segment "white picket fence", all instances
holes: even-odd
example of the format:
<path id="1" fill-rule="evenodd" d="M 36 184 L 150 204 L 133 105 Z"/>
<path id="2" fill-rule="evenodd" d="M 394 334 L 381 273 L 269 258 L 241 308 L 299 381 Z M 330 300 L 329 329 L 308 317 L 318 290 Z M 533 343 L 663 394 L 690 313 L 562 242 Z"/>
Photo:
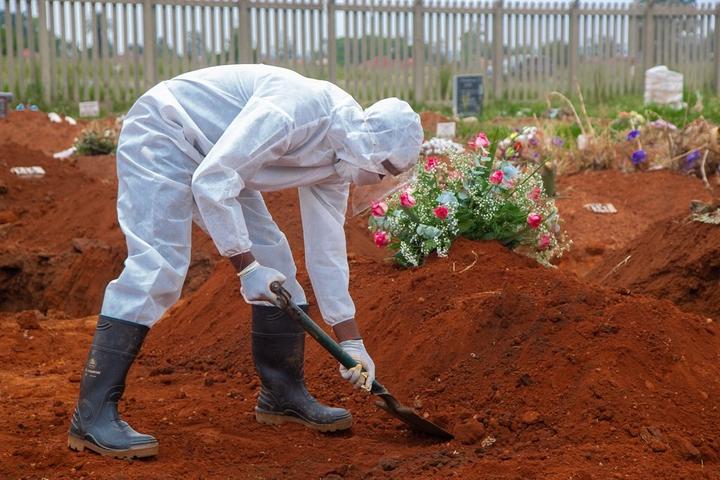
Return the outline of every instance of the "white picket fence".
<path id="1" fill-rule="evenodd" d="M 659 63 L 684 73 L 687 88 L 720 93 L 720 60 L 718 53 L 720 8 L 714 5 L 680 6 L 645 4 L 564 4 L 540 2 L 473 3 L 457 0 L 432 1 L 416 0 L 116 0 L 0 0 L 0 89 L 13 91 L 20 100 L 41 92 L 45 102 L 99 100 L 110 108 L 126 105 L 156 82 L 193 69 L 219 64 L 260 62 L 288 67 L 309 76 L 332 80 L 364 102 L 391 95 L 430 105 L 448 105 L 452 98 L 452 76 L 459 73 L 483 74 L 488 98 L 534 101 L 552 90 L 570 91 L 577 82 L 586 96 L 600 98 L 642 92 L 644 70 Z"/>

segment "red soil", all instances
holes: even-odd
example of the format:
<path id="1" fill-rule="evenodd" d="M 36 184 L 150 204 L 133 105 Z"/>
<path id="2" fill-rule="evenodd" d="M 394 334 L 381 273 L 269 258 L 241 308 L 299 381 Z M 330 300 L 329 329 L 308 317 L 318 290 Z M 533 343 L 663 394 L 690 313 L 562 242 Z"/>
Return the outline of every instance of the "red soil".
<path id="1" fill-rule="evenodd" d="M 622 287 L 638 293 L 647 294 L 672 301 L 683 310 L 694 312 L 720 320 L 720 236 L 720 226 L 689 221 L 689 215 L 685 214 L 656 224 L 635 239 L 628 247 L 609 256 L 590 274 L 609 286 Z"/>
<path id="2" fill-rule="evenodd" d="M 80 121 L 78 125 L 73 126 L 64 121 L 60 123 L 53 123 L 49 121 L 46 113 L 25 111 L 21 112 L 10 111 L 7 120 L 0 120 L 0 143 L 11 141 L 25 147 L 29 147 L 34 150 L 38 150 L 48 155 L 70 148 L 86 122 Z"/>
<path id="3" fill-rule="evenodd" d="M 125 418 L 139 429 L 155 434 L 162 444 L 159 458 L 147 461 L 123 462 L 66 450 L 67 422 L 77 395 L 79 376 L 92 334 L 95 317 L 74 318 L 56 310 L 18 313 L 0 304 L 0 382 L 0 478 L 326 478 L 472 478 L 501 479 L 716 478 L 720 472 L 720 415 L 714 401 L 720 394 L 717 326 L 702 316 L 680 312 L 670 301 L 619 293 L 585 283 L 570 272 L 544 268 L 493 243 L 457 242 L 448 259 L 432 259 L 420 270 L 402 270 L 380 260 L 359 220 L 347 226 L 352 275 L 352 291 L 368 347 L 377 364 L 379 379 L 400 399 L 457 433 L 457 440 L 441 444 L 413 433 L 378 410 L 368 396 L 351 390 L 338 376 L 335 362 L 309 339 L 306 370 L 309 386 L 322 400 L 352 409 L 356 420 L 352 432 L 325 436 L 297 426 L 267 427 L 255 423 L 252 412 L 258 387 L 249 349 L 249 309 L 241 300 L 231 268 L 221 261 L 205 284 L 183 298 L 152 331 L 132 373 L 122 407 Z M 94 189 L 94 175 L 70 175 L 82 167 L 51 163 L 48 176 L 23 185 L 5 176 L 9 192 L 0 196 L 1 212 L 38 198 L 0 237 L 1 254 L 9 247 L 69 251 L 75 232 L 117 248 L 119 237 L 109 205 L 115 188 Z M 301 231 L 294 192 L 268 194 L 268 203 L 295 250 L 302 284 L 309 285 L 303 266 Z M 97 247 L 97 262 L 88 267 L 90 253 L 77 253 L 77 279 L 61 268 L 45 275 L 87 284 L 84 271 L 117 268 L 112 255 Z M 670 184 L 656 181 L 656 174 L 629 175 L 657 196 Z M 56 208 L 41 201 L 47 191 L 59 191 L 66 180 L 76 187 L 58 195 Z M 578 186 L 573 207 L 580 218 L 582 197 Z M 6 160 L 8 144 L 0 140 L 0 160 Z M 16 295 L 33 295 L 37 284 Z M 589 226 L 576 232 L 596 232 Z"/>
<path id="4" fill-rule="evenodd" d="M 676 216 L 689 213 L 690 201 L 696 199 L 710 202 L 712 195 L 697 178 L 670 171 L 658 171 L 639 174 L 626 174 L 616 171 L 588 171 L 582 173 L 561 177 L 558 182 L 558 197 L 557 204 L 569 235 L 574 243 L 573 248 L 561 261 L 562 268 L 572 271 L 583 277 L 615 251 L 622 251 L 631 240 L 657 221 L 666 221 Z M 615 214 L 595 214 L 583 207 L 589 203 L 612 203 L 619 211 Z"/>
<path id="5" fill-rule="evenodd" d="M 45 114 L 28 112 L 11 112 L 9 120 L 0 123 L 0 245 L 0 311 L 33 309 L 43 311 L 57 309 L 71 315 L 87 315 L 98 311 L 106 283 L 119 275 L 126 253 L 124 237 L 118 228 L 115 203 L 117 183 L 114 156 L 84 157 L 61 160 L 54 159 L 46 153 L 65 148 L 59 142 L 72 144 L 72 138 L 80 129 L 66 124 L 51 124 Z M 197 246 L 187 288 L 195 289 L 209 275 L 215 255 L 209 241 L 202 239 Z M 42 166 L 47 174 L 41 179 L 19 178 L 10 172 L 10 168 L 20 166 Z M 56 128 L 58 132 L 54 147 L 51 142 Z M 31 141 L 33 131 L 37 131 L 37 141 Z"/>
<path id="6" fill-rule="evenodd" d="M 431 136 L 435 136 L 437 129 L 437 124 L 443 122 L 447 122 L 451 120 L 443 115 L 433 111 L 425 111 L 420 113 L 421 121 L 424 130 Z"/>

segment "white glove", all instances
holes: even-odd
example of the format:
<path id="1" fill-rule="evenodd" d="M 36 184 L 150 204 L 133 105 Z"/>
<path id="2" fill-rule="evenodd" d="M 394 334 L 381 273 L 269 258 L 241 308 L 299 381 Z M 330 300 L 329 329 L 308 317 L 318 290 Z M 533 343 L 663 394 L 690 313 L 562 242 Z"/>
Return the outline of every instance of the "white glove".
<path id="1" fill-rule="evenodd" d="M 246 302 L 261 301 L 267 301 L 274 302 L 277 295 L 270 290 L 270 286 L 273 282 L 277 281 L 282 284 L 287 278 L 280 272 L 272 268 L 261 266 L 256 260 L 238 274 L 241 284 L 241 293 Z"/>
<path id="2" fill-rule="evenodd" d="M 340 365 L 339 370 L 342 377 L 347 380 L 356 388 L 363 388 L 369 392 L 375 377 L 375 364 L 365 348 L 362 340 L 347 340 L 340 343 L 340 345 L 344 351 L 357 361 L 359 365 L 348 370 L 344 366 Z M 367 372 L 367 378 L 363 375 L 362 368 Z"/>

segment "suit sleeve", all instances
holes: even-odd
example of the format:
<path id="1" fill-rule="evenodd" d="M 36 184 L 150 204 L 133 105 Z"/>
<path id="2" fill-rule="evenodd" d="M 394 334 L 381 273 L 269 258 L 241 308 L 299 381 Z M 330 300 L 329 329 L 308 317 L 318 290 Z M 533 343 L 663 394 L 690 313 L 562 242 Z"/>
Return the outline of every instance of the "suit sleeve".
<path id="1" fill-rule="evenodd" d="M 306 265 L 321 313 L 326 323 L 333 325 L 355 317 L 355 307 L 349 292 L 349 267 L 348 267 L 344 226 L 349 190 L 349 184 L 328 183 L 298 188 L 304 238 Z"/>
<path id="2" fill-rule="evenodd" d="M 221 255 L 232 256 L 248 250 L 252 247 L 243 213 L 236 196 L 246 187 L 243 177 L 249 178 L 264 164 L 280 157 L 286 153 L 289 147 L 293 123 L 292 118 L 269 101 L 259 97 L 253 97 L 231 123 L 195 171 L 192 180 L 192 192 L 203 222 Z"/>

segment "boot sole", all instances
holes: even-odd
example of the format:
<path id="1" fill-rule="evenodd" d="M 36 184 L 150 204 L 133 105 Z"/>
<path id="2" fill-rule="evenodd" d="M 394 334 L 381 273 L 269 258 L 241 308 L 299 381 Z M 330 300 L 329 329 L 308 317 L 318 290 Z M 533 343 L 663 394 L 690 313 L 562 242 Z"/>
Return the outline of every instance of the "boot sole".
<path id="1" fill-rule="evenodd" d="M 297 423 L 321 432 L 332 432 L 346 430 L 352 427 L 352 416 L 334 422 L 329 424 L 321 424 L 313 422 L 297 417 L 289 415 L 264 412 L 256 410 L 255 413 L 256 421 L 261 424 L 268 425 L 280 425 L 286 423 Z"/>
<path id="2" fill-rule="evenodd" d="M 107 456 L 119 459 L 136 459 L 150 457 L 158 455 L 160 445 L 156 443 L 145 446 L 141 446 L 125 450 L 116 450 L 104 448 L 86 440 L 76 437 L 73 435 L 68 435 L 68 447 L 72 450 L 81 452 L 86 449 L 103 456 Z"/>

